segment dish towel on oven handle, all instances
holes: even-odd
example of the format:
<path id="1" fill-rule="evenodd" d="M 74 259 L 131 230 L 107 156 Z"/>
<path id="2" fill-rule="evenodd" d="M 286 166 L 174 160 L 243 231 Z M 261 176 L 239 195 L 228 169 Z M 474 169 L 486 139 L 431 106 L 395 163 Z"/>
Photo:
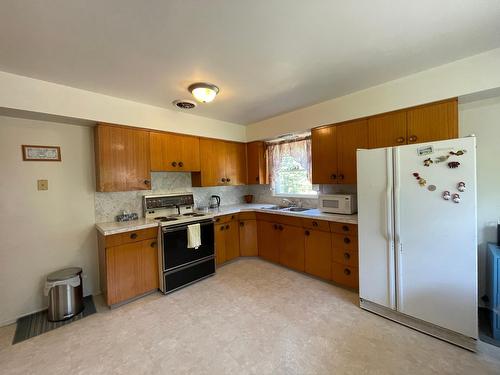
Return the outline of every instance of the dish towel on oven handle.
<path id="1" fill-rule="evenodd" d="M 196 224 L 188 225 L 187 230 L 187 238 L 188 242 L 187 247 L 190 249 L 198 249 L 201 245 L 201 228 L 199 223 Z"/>

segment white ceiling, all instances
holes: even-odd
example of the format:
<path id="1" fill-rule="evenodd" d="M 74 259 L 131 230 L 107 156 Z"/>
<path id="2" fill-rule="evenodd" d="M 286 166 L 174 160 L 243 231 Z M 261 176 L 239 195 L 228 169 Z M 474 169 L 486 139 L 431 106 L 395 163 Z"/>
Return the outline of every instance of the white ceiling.
<path id="1" fill-rule="evenodd" d="M 69 0 L 34 1 L 26 0 L 2 0 L 0 7 L 0 70 L 168 108 L 174 99 L 191 97 L 185 88 L 194 81 L 210 81 L 220 86 L 221 91 L 214 103 L 200 105 L 189 113 L 243 124 L 247 124 L 355 91 L 500 46 L 500 0 L 360 0 L 356 1 L 334 0 L 169 0 Z"/>

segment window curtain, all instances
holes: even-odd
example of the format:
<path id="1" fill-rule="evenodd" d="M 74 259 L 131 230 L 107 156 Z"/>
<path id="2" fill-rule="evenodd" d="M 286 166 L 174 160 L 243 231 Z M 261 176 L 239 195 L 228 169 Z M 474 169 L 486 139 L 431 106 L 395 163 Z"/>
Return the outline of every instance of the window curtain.
<path id="1" fill-rule="evenodd" d="M 281 168 L 281 162 L 285 156 L 292 156 L 307 172 L 308 179 L 311 180 L 312 176 L 311 149 L 311 137 L 309 136 L 304 138 L 291 140 L 292 141 L 272 142 L 267 143 L 268 171 L 269 171 L 268 176 L 271 187 L 275 192 L 276 182 L 278 179 L 278 174 Z"/>

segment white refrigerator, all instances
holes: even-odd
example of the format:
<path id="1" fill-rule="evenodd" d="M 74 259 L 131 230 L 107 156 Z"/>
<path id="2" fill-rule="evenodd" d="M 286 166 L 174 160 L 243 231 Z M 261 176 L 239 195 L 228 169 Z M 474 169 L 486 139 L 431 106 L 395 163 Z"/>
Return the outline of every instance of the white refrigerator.
<path id="1" fill-rule="evenodd" d="M 468 349 L 474 351 L 478 328 L 477 317 L 477 261 L 476 196 L 476 145 L 474 137 L 456 139 L 395 147 L 357 151 L 357 179 L 358 209 L 360 306 L 365 309 Z"/>

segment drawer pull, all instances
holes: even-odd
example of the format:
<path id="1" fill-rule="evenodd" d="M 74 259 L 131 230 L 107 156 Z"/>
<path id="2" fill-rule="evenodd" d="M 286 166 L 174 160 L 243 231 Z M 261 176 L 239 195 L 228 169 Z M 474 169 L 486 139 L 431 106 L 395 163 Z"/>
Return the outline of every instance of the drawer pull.
<path id="1" fill-rule="evenodd" d="M 137 233 L 132 233 L 130 236 L 131 239 L 136 239 L 138 237 Z"/>
<path id="2" fill-rule="evenodd" d="M 155 248 L 157 246 L 157 242 L 156 241 L 152 241 L 154 242 L 151 242 L 150 246 L 153 248 Z"/>
<path id="3" fill-rule="evenodd" d="M 315 221 L 312 222 L 313 227 L 318 227 L 318 223 Z"/>
<path id="4" fill-rule="evenodd" d="M 344 274 L 348 276 L 352 273 L 351 272 L 349 269 L 345 268 L 344 270 Z"/>
<path id="5" fill-rule="evenodd" d="M 344 237 L 343 241 L 345 244 L 349 244 L 351 242 L 350 238 L 346 237 Z"/>
<path id="6" fill-rule="evenodd" d="M 349 227 L 347 225 L 343 225 L 342 228 L 343 231 L 349 231 Z"/>
<path id="7" fill-rule="evenodd" d="M 350 255 L 349 253 L 345 252 L 344 255 L 344 259 L 349 260 L 351 256 Z"/>
<path id="8" fill-rule="evenodd" d="M 229 229 L 230 227 L 231 226 L 227 225 L 226 224 L 225 229 Z"/>
<path id="9" fill-rule="evenodd" d="M 221 226 L 220 229 L 222 232 L 224 230 L 224 226 Z"/>
<path id="10" fill-rule="evenodd" d="M 181 160 L 179 163 L 178 161 L 178 166 L 181 167 L 183 167 L 183 163 Z"/>
<path id="11" fill-rule="evenodd" d="M 216 218 L 215 221 L 218 222 L 220 221 L 220 218 Z"/>
<path id="12" fill-rule="evenodd" d="M 275 224 L 274 223 L 273 227 L 276 231 L 278 228 L 279 227 Z"/>
<path id="13" fill-rule="evenodd" d="M 176 167 L 177 166 L 177 162 L 174 161 L 171 163 L 172 167 Z"/>

